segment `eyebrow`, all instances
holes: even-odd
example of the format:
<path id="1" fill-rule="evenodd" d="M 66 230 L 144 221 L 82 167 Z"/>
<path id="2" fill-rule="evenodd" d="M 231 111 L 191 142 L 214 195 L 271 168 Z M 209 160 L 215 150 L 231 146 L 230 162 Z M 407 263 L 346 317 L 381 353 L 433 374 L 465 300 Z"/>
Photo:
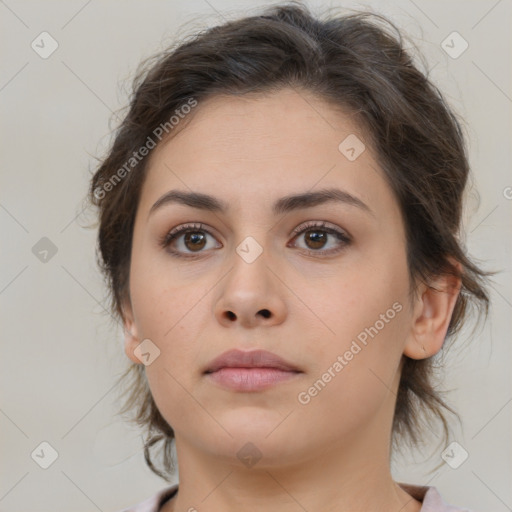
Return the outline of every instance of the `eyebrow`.
<path id="1" fill-rule="evenodd" d="M 322 204 L 336 202 L 345 204 L 359 208 L 370 215 L 375 216 L 374 212 L 360 199 L 344 190 L 332 188 L 311 192 L 307 192 L 299 194 L 286 196 L 279 199 L 273 204 L 272 210 L 275 215 L 278 215 L 301 209 L 310 208 Z M 172 190 L 163 195 L 154 203 L 149 212 L 148 217 L 158 209 L 166 205 L 174 203 L 182 204 L 197 209 L 219 213 L 224 213 L 228 212 L 229 208 L 228 204 L 221 200 L 213 196 L 197 192 L 189 192 L 176 190 Z"/>

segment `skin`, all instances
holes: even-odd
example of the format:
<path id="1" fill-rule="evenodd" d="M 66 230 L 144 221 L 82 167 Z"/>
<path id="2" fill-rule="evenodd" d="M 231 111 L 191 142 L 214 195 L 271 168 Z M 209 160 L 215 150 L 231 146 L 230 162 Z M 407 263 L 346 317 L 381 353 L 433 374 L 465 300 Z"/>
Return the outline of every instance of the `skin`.
<path id="1" fill-rule="evenodd" d="M 133 362 L 142 364 L 133 351 L 147 337 L 160 349 L 160 356 L 145 368 L 151 392 L 162 415 L 175 431 L 180 481 L 178 494 L 164 505 L 163 511 L 266 511 L 420 511 L 421 505 L 392 480 L 390 472 L 390 434 L 403 354 L 418 359 L 433 356 L 442 346 L 458 292 L 459 283 L 448 275 L 432 283 L 446 292 L 435 292 L 422 284 L 414 301 L 410 300 L 404 228 L 398 204 L 369 146 L 353 163 L 337 147 L 350 133 L 365 138 L 352 117 L 333 108 L 309 92 L 286 88 L 268 95 L 215 96 L 199 104 L 185 128 L 153 150 L 136 217 L 130 273 L 130 296 L 124 304 L 125 352 Z M 257 393 L 236 392 L 213 385 L 202 373 L 208 362 L 230 348 L 270 350 L 296 365 L 304 372 L 293 379 Z M 372 326 L 397 301 L 403 309 L 305 405 L 296 399 L 326 372 L 365 328 Z M 331 202 L 277 216 L 270 207 L 280 197 L 332 187 L 343 189 L 363 201 L 373 213 L 348 204 Z M 150 208 L 163 194 L 175 189 L 210 194 L 230 205 L 227 214 L 208 212 L 173 202 L 148 215 Z M 172 229 L 186 223 L 203 223 L 210 233 L 200 251 L 181 234 L 173 244 L 175 250 L 200 256 L 193 260 L 174 256 L 157 241 Z M 324 222 L 349 234 L 352 241 L 344 247 L 333 234 L 322 245 L 312 243 L 307 231 L 297 236 L 291 232 L 308 221 Z M 248 235 L 254 238 L 264 250 L 256 260 L 248 264 L 235 250 Z M 248 441 L 257 447 L 262 458 L 250 468 L 236 454 Z M 341 248 L 328 256 L 313 252 Z M 269 317 L 257 313 L 268 308 Z"/>

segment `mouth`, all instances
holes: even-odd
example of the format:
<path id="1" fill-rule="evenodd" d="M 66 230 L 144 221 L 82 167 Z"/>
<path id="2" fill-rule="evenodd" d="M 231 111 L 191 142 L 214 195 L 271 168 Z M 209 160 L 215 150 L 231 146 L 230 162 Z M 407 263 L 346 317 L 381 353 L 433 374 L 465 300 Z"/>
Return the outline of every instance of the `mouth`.
<path id="1" fill-rule="evenodd" d="M 258 367 L 247 368 L 225 367 L 212 372 L 208 372 L 204 375 L 214 383 L 220 386 L 234 391 L 249 392 L 262 391 L 278 384 L 295 378 L 303 372 L 281 370 L 276 368 Z"/>
<path id="2" fill-rule="evenodd" d="M 203 373 L 211 382 L 221 387 L 236 391 L 246 392 L 263 390 L 293 379 L 303 373 L 299 368 L 273 353 L 262 350 L 245 351 L 235 350 L 230 350 L 212 361 Z"/>

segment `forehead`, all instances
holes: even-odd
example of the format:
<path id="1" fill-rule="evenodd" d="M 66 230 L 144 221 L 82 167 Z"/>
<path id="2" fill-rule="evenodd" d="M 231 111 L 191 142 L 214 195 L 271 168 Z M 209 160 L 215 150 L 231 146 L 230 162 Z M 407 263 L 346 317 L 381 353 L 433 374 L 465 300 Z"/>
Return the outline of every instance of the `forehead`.
<path id="1" fill-rule="evenodd" d="M 326 152 L 326 156 L 338 153 L 339 138 L 345 135 L 356 134 L 364 138 L 353 114 L 337 105 L 327 103 L 309 91 L 285 88 L 279 91 L 236 96 L 230 95 L 216 95 L 199 102 L 197 107 L 192 111 L 190 124 L 185 118 L 185 127 L 182 131 L 178 125 L 178 134 L 169 140 L 182 149 L 193 148 L 197 151 L 205 152 L 212 149 L 220 153 L 228 152 L 230 156 L 237 156 L 244 160 L 249 158 L 258 160 L 294 156 L 283 152 L 290 149 L 298 156 L 309 155 L 317 160 L 320 152 Z M 156 154 L 163 152 L 167 144 L 165 140 L 157 149 Z"/>
<path id="2" fill-rule="evenodd" d="M 232 96 L 218 95 L 198 103 L 191 116 L 172 138 L 158 145 L 151 154 L 140 204 L 141 210 L 148 210 L 162 194 L 172 189 L 187 190 L 221 197 L 225 203 L 234 205 L 234 209 L 240 209 L 245 204 L 257 202 L 261 207 L 267 200 L 271 204 L 284 195 L 333 187 L 341 188 L 369 203 L 379 200 L 393 202 L 390 190 L 367 144 L 363 146 L 365 136 L 354 117 L 306 91 L 289 89 L 267 94 Z M 361 154 L 355 159 L 346 158 L 347 140 Z"/>

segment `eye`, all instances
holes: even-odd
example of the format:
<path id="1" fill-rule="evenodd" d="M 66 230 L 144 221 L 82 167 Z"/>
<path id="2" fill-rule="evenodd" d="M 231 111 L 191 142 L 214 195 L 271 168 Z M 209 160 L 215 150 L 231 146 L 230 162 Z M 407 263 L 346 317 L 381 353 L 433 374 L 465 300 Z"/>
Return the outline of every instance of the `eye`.
<path id="1" fill-rule="evenodd" d="M 296 228 L 293 233 L 296 235 L 293 240 L 303 238 L 306 245 L 305 250 L 310 254 L 316 255 L 335 254 L 341 251 L 351 243 L 351 238 L 344 231 L 325 222 L 311 221 Z M 323 249 L 328 244 L 334 245 L 334 248 Z"/>
<path id="2" fill-rule="evenodd" d="M 341 251 L 352 242 L 349 235 L 339 228 L 330 225 L 326 222 L 312 221 L 297 227 L 293 232 L 293 240 L 299 239 L 303 234 L 306 245 L 303 249 L 308 253 L 314 255 L 335 254 Z M 214 238 L 208 229 L 201 223 L 195 224 L 185 224 L 177 227 L 167 233 L 159 240 L 159 244 L 170 252 L 175 257 L 193 258 L 200 255 L 206 249 L 219 248 L 223 245 L 208 246 L 208 237 Z M 323 249 L 330 244 L 334 244 L 334 248 Z"/>
<path id="3" fill-rule="evenodd" d="M 200 224 L 185 224 L 178 227 L 165 234 L 160 241 L 161 246 L 168 249 L 172 254 L 178 257 L 193 257 L 200 252 L 204 252 L 203 249 L 209 249 L 214 247 L 208 247 L 208 237 L 213 237 L 210 232 L 206 229 L 204 225 Z M 216 247 L 222 247 L 220 245 Z"/>

